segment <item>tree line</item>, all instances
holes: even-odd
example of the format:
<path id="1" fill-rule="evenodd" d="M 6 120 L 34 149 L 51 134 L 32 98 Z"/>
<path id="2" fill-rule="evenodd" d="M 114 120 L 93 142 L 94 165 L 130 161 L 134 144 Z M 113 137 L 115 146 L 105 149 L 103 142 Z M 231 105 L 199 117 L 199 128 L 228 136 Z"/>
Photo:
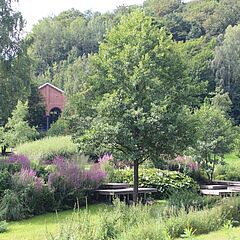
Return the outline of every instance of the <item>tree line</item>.
<path id="1" fill-rule="evenodd" d="M 1 58 L 0 119 L 4 128 L 2 132 L 9 133 L 8 129 L 15 129 L 13 119 L 17 110 L 10 116 L 18 101 L 29 102 L 29 114 L 28 121 L 31 126 L 36 126 L 40 115 L 44 109 L 36 87 L 45 82 L 50 82 L 65 90 L 68 98 L 67 106 L 63 116 L 52 128 L 63 130 L 63 126 L 67 133 L 72 135 L 80 150 L 85 153 L 99 155 L 110 151 L 118 159 L 128 158 L 134 162 L 135 176 L 135 194 L 138 180 L 137 175 L 139 164 L 148 159 L 157 162 L 162 159 L 182 154 L 190 154 L 201 164 L 211 179 L 216 164 L 222 161 L 225 153 L 232 150 L 239 122 L 240 103 L 239 70 L 240 8 L 239 0 L 200 0 L 186 3 L 180 0 L 146 0 L 142 6 L 119 7 L 115 11 L 103 14 L 89 11 L 84 13 L 74 9 L 67 10 L 54 17 L 47 17 L 37 23 L 26 37 L 20 38 L 23 25 L 21 14 L 11 8 L 12 0 L 5 0 L 0 4 L 5 4 L 0 19 L 7 26 L 1 30 Z M 22 107 L 20 102 L 17 109 Z"/>

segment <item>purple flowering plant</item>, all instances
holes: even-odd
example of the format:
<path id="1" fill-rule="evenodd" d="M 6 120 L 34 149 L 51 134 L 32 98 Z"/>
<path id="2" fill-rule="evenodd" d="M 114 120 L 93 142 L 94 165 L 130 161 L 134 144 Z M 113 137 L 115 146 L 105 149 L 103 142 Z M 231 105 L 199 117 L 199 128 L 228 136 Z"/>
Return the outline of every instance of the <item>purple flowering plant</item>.
<path id="1" fill-rule="evenodd" d="M 199 164 L 197 162 L 193 161 L 192 157 L 188 156 L 178 156 L 173 160 L 171 161 L 171 165 L 174 165 L 178 167 L 178 171 L 188 172 L 191 171 L 198 171 L 199 169 Z"/>
<path id="2" fill-rule="evenodd" d="M 108 158 L 103 158 L 101 162 L 102 163 L 97 163 L 92 166 L 89 170 L 81 169 L 79 165 L 75 163 L 70 161 L 66 161 L 63 157 L 56 157 L 53 161 L 54 166 L 55 164 L 55 171 L 52 172 L 49 176 L 48 180 L 48 184 L 52 189 L 58 180 L 59 181 L 64 182 L 67 187 L 71 189 L 77 190 L 88 189 L 94 189 L 98 187 L 104 180 L 107 174 L 103 169 L 102 171 L 101 164 Z"/>
<path id="3" fill-rule="evenodd" d="M 42 178 L 38 177 L 37 178 L 36 171 L 35 171 L 29 168 L 30 169 L 25 168 L 21 168 L 20 172 L 14 174 L 13 177 L 13 183 L 15 187 L 20 189 L 20 188 L 28 186 L 26 185 L 30 185 L 34 186 L 35 190 L 40 191 L 42 188 L 44 184 L 44 182 Z"/>
<path id="4" fill-rule="evenodd" d="M 30 168 L 30 161 L 27 156 L 23 155 L 19 155 L 15 154 L 10 156 L 7 158 L 7 163 L 10 164 L 16 164 L 20 166 L 21 168 L 28 169 Z"/>

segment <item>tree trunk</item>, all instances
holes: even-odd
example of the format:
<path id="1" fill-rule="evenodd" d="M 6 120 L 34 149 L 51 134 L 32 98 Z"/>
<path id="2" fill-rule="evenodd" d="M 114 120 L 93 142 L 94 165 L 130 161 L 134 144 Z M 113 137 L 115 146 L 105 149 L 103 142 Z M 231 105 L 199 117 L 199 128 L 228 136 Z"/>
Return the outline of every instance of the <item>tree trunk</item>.
<path id="1" fill-rule="evenodd" d="M 5 156 L 6 154 L 7 147 L 5 146 L 3 146 L 2 149 L 2 155 Z"/>
<path id="2" fill-rule="evenodd" d="M 138 202 L 138 187 L 139 183 L 138 174 L 139 161 L 137 160 L 135 160 L 134 163 L 134 183 L 133 196 L 133 200 L 134 204 L 137 204 Z"/>

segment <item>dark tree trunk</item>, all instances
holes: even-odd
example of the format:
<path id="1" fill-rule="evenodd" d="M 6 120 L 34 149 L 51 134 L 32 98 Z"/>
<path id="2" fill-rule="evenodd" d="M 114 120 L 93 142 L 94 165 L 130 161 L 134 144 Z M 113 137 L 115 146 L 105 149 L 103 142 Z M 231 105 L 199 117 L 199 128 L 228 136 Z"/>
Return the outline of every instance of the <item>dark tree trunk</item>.
<path id="1" fill-rule="evenodd" d="M 2 148 L 2 155 L 5 156 L 6 156 L 6 152 L 7 148 L 8 147 L 4 146 Z"/>
<path id="2" fill-rule="evenodd" d="M 134 189 L 133 194 L 133 201 L 136 205 L 138 202 L 138 187 L 139 183 L 138 174 L 139 162 L 140 161 L 136 160 L 134 162 L 134 187 L 133 191 Z"/>

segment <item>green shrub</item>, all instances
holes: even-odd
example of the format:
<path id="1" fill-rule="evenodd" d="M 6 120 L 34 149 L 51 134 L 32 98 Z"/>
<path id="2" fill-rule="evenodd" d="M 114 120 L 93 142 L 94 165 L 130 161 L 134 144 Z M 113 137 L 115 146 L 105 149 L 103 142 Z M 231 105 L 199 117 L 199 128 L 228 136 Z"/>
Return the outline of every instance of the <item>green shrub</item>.
<path id="1" fill-rule="evenodd" d="M 56 122 L 52 124 L 50 129 L 47 132 L 47 136 L 61 136 L 69 134 L 69 127 L 67 121 L 62 117 L 60 117 Z"/>
<path id="2" fill-rule="evenodd" d="M 170 240 L 171 238 L 168 233 L 165 229 L 163 225 L 159 223 L 157 225 L 156 222 L 153 220 L 151 221 L 146 222 L 148 223 L 136 225 L 137 226 L 130 229 L 128 230 L 130 231 L 125 231 L 116 239 L 127 240 L 137 240 L 141 239 L 158 240 L 165 240 L 169 239 Z"/>
<path id="3" fill-rule="evenodd" d="M 183 209 L 186 211 L 187 211 L 192 208 L 193 209 L 197 210 L 201 210 L 205 208 L 211 208 L 217 204 L 217 203 L 222 199 L 215 196 L 202 196 L 197 193 L 198 192 L 187 191 L 179 190 L 181 191 L 177 191 L 170 196 L 168 200 L 168 204 L 169 206 L 173 206 L 177 209 L 185 208 Z"/>
<path id="4" fill-rule="evenodd" d="M 222 216 L 222 214 L 221 209 L 217 208 L 214 208 L 210 210 L 195 211 L 195 210 L 190 211 L 187 213 L 183 210 L 179 211 L 177 216 L 173 216 L 170 218 L 166 220 L 164 224 L 167 231 L 171 237 L 175 238 L 179 237 L 183 234 L 184 234 L 186 228 L 191 228 L 197 234 L 202 234 L 219 229 L 223 225 L 225 220 Z"/>
<path id="5" fill-rule="evenodd" d="M 19 193 L 19 197 L 24 209 L 25 213 L 25 217 L 30 217 L 32 216 L 54 211 L 56 209 L 55 204 L 54 195 L 53 191 L 49 189 L 47 185 L 44 185 L 41 189 L 37 190 L 36 191 L 36 187 L 30 184 L 29 184 L 23 188 Z"/>
<path id="6" fill-rule="evenodd" d="M 232 161 L 231 163 L 223 165 L 217 167 L 214 175 L 214 179 L 221 180 L 238 181 L 240 181 L 240 160 L 238 163 L 238 161 L 236 162 Z"/>
<path id="7" fill-rule="evenodd" d="M 0 170 L 0 200 L 2 195 L 3 195 L 3 193 L 6 189 L 10 189 L 11 185 L 11 176 L 9 172 L 5 169 L 4 170 Z"/>
<path id="8" fill-rule="evenodd" d="M 184 232 L 186 228 L 191 229 L 195 232 L 196 235 L 210 233 L 208 232 L 219 230 L 228 220 L 236 224 L 234 225 L 239 225 L 240 215 L 240 197 L 235 198 L 225 199 L 220 204 L 216 206 L 211 209 L 206 209 L 199 211 L 194 210 L 196 209 L 190 209 L 187 212 L 183 209 L 179 210 L 176 215 L 176 211 L 172 216 L 168 216 L 168 217 L 164 224 L 171 237 L 177 238 L 181 236 Z"/>
<path id="9" fill-rule="evenodd" d="M 17 220 L 25 218 L 24 208 L 21 202 L 20 201 L 19 196 L 14 192 L 10 190 L 5 190 L 3 194 L 3 198 L 1 199 L 0 206 L 0 219 L 3 220 Z"/>
<path id="10" fill-rule="evenodd" d="M 29 159 L 37 164 L 41 161 L 52 161 L 56 156 L 60 156 L 68 158 L 72 156 L 77 153 L 77 146 L 72 142 L 71 137 L 67 136 L 60 136 L 58 137 L 50 137 L 46 138 L 36 141 L 27 143 L 17 146 L 16 151 L 19 154 L 23 154 L 29 157 Z"/>
<path id="11" fill-rule="evenodd" d="M 198 187 L 195 181 L 189 177 L 181 173 L 173 171 L 162 170 L 154 168 L 150 169 L 139 169 L 139 187 L 153 187 L 158 189 L 158 196 L 162 198 L 166 198 L 174 192 L 178 190 L 193 190 L 197 191 Z M 133 185 L 133 170 L 131 169 L 122 169 L 118 170 L 115 170 L 115 171 L 110 180 L 110 181 L 115 182 L 125 182 L 131 184 L 129 185 Z"/>
<path id="12" fill-rule="evenodd" d="M 0 221 L 0 233 L 3 233 L 7 231 L 8 229 L 8 225 L 6 221 Z"/>

